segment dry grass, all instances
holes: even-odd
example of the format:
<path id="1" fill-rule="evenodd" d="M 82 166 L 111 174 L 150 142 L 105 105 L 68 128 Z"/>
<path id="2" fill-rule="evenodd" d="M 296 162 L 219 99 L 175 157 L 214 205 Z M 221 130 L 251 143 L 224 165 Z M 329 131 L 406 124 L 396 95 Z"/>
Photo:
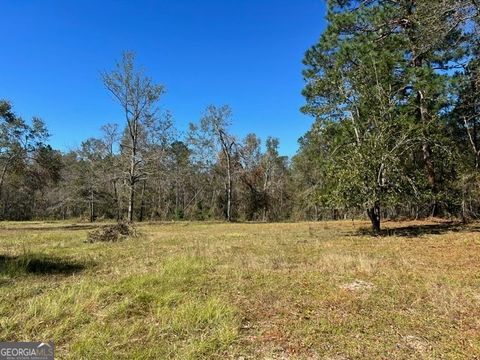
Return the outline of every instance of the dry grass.
<path id="1" fill-rule="evenodd" d="M 56 342 L 58 359 L 159 359 L 163 358 L 196 359 L 227 358 L 266 359 L 478 359 L 480 352 L 480 234 L 476 225 L 465 228 L 449 224 L 415 222 L 387 223 L 391 236 L 373 237 L 358 231 L 366 223 L 344 222 L 261 224 L 185 223 L 146 224 L 139 226 L 140 237 L 113 243 L 83 243 L 92 226 L 58 222 L 0 223 L 0 338 L 4 340 L 52 340 Z"/>

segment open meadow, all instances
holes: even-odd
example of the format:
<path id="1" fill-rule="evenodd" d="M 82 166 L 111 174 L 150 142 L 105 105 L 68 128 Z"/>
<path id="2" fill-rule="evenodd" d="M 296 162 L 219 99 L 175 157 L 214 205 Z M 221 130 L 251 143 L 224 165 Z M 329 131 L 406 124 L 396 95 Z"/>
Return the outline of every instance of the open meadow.
<path id="1" fill-rule="evenodd" d="M 446 223 L 421 222 L 385 223 L 388 236 L 373 236 L 360 232 L 368 223 L 344 221 L 308 223 L 202 223 L 186 222 L 142 224 L 138 226 L 139 236 L 114 243 L 85 243 L 87 232 L 97 225 L 56 222 L 0 222 L 0 338 L 4 341 L 54 341 L 58 359 L 230 359 L 478 359 L 480 352 L 480 232 L 476 224 L 464 227 Z"/>

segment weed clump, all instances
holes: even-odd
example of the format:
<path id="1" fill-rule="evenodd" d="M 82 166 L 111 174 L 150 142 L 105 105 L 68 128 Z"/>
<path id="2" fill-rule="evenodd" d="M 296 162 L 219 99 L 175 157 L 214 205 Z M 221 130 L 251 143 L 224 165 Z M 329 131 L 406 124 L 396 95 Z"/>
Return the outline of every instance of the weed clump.
<path id="1" fill-rule="evenodd" d="M 126 222 L 120 222 L 113 225 L 104 226 L 88 233 L 86 243 L 104 242 L 114 242 L 125 239 L 131 237 L 136 237 L 137 233 L 134 226 Z"/>

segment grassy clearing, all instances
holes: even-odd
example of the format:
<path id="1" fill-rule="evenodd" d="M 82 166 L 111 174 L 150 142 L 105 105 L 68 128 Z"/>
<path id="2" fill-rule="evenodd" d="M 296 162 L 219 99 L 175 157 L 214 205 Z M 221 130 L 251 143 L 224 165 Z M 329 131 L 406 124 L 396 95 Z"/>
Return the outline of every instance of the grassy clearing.
<path id="1" fill-rule="evenodd" d="M 196 359 L 225 358 L 317 359 L 476 359 L 480 353 L 480 233 L 475 225 L 466 228 L 424 223 L 389 223 L 391 237 L 373 237 L 357 232 L 366 223 L 339 222 L 286 224 L 245 224 L 189 223 L 147 224 L 140 226 L 141 237 L 115 243 L 84 244 L 90 226 L 62 223 L 0 223 L 0 338 L 6 340 L 55 340 L 59 359 L 159 359 L 163 358 Z"/>

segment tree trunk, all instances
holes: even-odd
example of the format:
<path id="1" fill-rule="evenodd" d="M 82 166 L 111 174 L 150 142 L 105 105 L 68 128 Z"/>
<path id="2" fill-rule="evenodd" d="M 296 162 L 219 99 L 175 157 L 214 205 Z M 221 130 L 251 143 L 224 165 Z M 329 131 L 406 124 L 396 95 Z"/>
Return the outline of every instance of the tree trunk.
<path id="1" fill-rule="evenodd" d="M 120 221 L 122 216 L 121 211 L 121 203 L 117 187 L 117 180 L 114 180 L 113 183 L 114 194 L 116 205 L 116 220 L 119 221 Z"/>
<path id="2" fill-rule="evenodd" d="M 145 197 L 144 199 L 146 186 L 146 181 L 144 181 L 143 184 L 141 195 L 141 200 L 140 211 L 139 220 L 141 223 L 144 219 L 145 203 Z"/>
<path id="3" fill-rule="evenodd" d="M 417 107 L 418 105 L 417 117 L 419 121 L 424 127 L 424 138 L 422 146 L 422 153 L 426 171 L 427 179 L 428 184 L 434 195 L 437 193 L 436 179 L 435 166 L 432 154 L 431 146 L 428 142 L 429 135 L 427 127 L 428 127 L 429 115 L 424 93 L 422 90 L 417 90 Z M 438 207 L 435 198 L 432 203 L 431 216 L 436 216 Z M 422 59 L 418 58 L 414 63 L 414 67 L 422 67 Z"/>
<path id="4" fill-rule="evenodd" d="M 465 185 L 464 184 L 464 188 L 462 191 L 462 223 L 465 224 L 468 222 L 467 219 L 466 203 L 465 194 L 466 193 L 465 189 Z"/>
<path id="5" fill-rule="evenodd" d="M 128 220 L 129 222 L 133 222 L 133 206 L 135 194 L 134 183 L 130 182 L 129 196 L 128 213 Z"/>
<path id="6" fill-rule="evenodd" d="M 268 193 L 269 173 L 269 170 L 267 169 L 264 176 L 263 191 L 263 221 L 266 222 L 267 220 L 268 209 L 269 205 L 268 202 L 269 198 Z"/>
<path id="7" fill-rule="evenodd" d="M 418 122 L 424 126 L 423 132 L 424 138 L 422 146 L 422 153 L 427 177 L 427 181 L 434 195 L 436 192 L 436 181 L 435 166 L 432 154 L 431 146 L 428 142 L 429 135 L 428 130 L 428 123 L 430 119 L 430 115 L 428 111 L 428 106 L 425 97 L 424 89 L 417 89 L 416 93 L 417 117 Z M 418 35 L 417 24 L 413 22 L 408 22 L 407 34 L 411 43 L 411 48 L 413 60 L 412 65 L 414 68 L 421 69 L 424 65 L 424 60 L 422 54 L 417 54 L 416 47 L 418 40 Z M 414 15 L 416 5 L 416 1 L 415 0 L 408 2 L 407 13 L 409 17 L 413 17 Z M 434 199 L 432 206 L 432 215 L 437 211 L 436 201 Z"/>
<path id="8" fill-rule="evenodd" d="M 132 138 L 132 144 L 130 164 L 129 179 L 129 192 L 128 215 L 128 221 L 133 223 L 134 204 L 135 192 L 136 172 L 135 174 L 136 162 L 136 143 L 135 136 L 131 134 Z"/>
<path id="9" fill-rule="evenodd" d="M 418 123 L 424 125 L 423 132 L 424 138 L 421 150 L 426 171 L 427 181 L 434 195 L 436 191 L 436 178 L 434 162 L 431 147 L 428 141 L 429 134 L 427 129 L 429 120 L 428 106 L 425 97 L 424 89 L 416 89 L 416 105 L 417 107 L 416 116 Z M 410 42 L 410 49 L 412 53 L 412 68 L 421 69 L 424 65 L 423 55 L 418 52 L 417 50 L 419 38 L 418 24 L 413 20 L 416 9 L 416 0 L 411 0 L 405 3 L 407 18 L 403 25 Z M 437 206 L 434 200 L 433 204 L 432 211 L 436 211 Z M 422 80 L 420 75 L 420 80 Z"/>
<path id="10" fill-rule="evenodd" d="M 423 160 L 424 160 L 427 172 L 427 180 L 430 187 L 434 190 L 436 183 L 436 177 L 433 159 L 432 158 L 432 153 L 430 145 L 426 139 L 422 146 Z M 427 117 L 427 108 L 425 103 L 424 96 L 422 91 L 418 91 L 417 97 L 419 109 L 419 119 L 423 125 L 427 126 L 428 121 Z M 428 134 L 425 134 L 425 137 L 428 137 Z"/>
<path id="11" fill-rule="evenodd" d="M 5 164 L 0 175 L 0 203 L 2 202 L 3 188 L 3 186 L 5 179 L 8 166 L 8 162 L 7 164 Z M 3 219 L 3 215 L 1 218 Z M 3 213 L 4 215 L 4 212 Z"/>
<path id="12" fill-rule="evenodd" d="M 376 234 L 380 233 L 381 227 L 380 205 L 380 201 L 375 201 L 374 206 L 368 209 L 367 208 L 367 213 L 372 225 L 372 229 Z"/>
<path id="13" fill-rule="evenodd" d="M 227 221 L 231 221 L 232 219 L 231 209 L 232 205 L 232 183 L 231 164 L 231 160 L 229 154 L 227 154 L 227 190 L 226 188 L 227 196 L 227 210 L 226 208 L 227 214 Z"/>
<path id="14" fill-rule="evenodd" d="M 477 122 L 475 119 L 473 122 L 473 134 L 474 148 L 477 149 L 478 149 L 478 147 Z M 479 168 L 480 160 L 480 154 L 477 150 L 475 153 L 475 168 L 477 169 Z M 476 94 L 475 88 L 474 91 Z"/>

